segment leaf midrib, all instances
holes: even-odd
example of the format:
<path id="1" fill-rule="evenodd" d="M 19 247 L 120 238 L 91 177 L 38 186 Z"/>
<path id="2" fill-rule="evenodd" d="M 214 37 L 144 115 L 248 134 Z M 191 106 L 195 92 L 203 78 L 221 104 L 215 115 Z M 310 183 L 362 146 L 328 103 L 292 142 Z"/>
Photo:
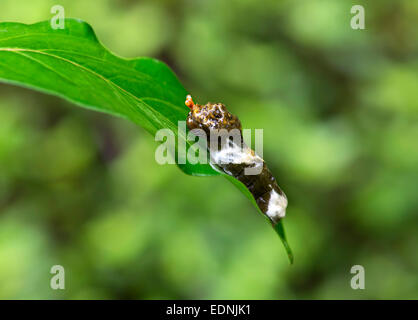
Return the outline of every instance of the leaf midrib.
<path id="1" fill-rule="evenodd" d="M 44 33 L 26 33 L 22 35 L 13 36 L 5 38 L 2 38 L 1 37 L 0 42 L 8 40 L 22 38 L 30 36 L 38 35 L 45 36 L 51 36 Z M 86 41 L 86 39 L 81 37 L 76 36 L 69 34 L 65 34 L 66 37 L 69 37 L 77 39 L 82 41 Z"/>

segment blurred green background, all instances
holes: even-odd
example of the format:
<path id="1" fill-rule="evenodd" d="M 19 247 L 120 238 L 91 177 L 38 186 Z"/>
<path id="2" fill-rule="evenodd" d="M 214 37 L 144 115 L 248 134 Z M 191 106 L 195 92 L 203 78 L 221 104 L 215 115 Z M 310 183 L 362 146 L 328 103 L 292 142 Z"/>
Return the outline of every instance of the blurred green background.
<path id="1" fill-rule="evenodd" d="M 83 0 L 0 0 L 0 21 L 18 21 L 31 23 L 52 18 L 50 10 L 54 4 L 64 5 L 66 17 L 80 18 L 90 23 L 105 46 L 123 57 L 151 56 L 165 61 L 177 74 L 197 102 L 223 102 L 239 117 L 246 128 L 264 128 L 264 157 L 290 200 L 285 224 L 288 238 L 295 254 L 295 264 L 290 266 L 279 238 L 243 195 L 223 177 L 199 178 L 185 175 L 173 165 L 159 166 L 154 159 L 156 145 L 152 136 L 127 121 L 81 109 L 57 98 L 4 84 L 0 84 L 0 298 L 35 299 L 187 298 L 200 299 L 349 299 L 418 298 L 418 146 L 418 2 L 409 0 L 376 1 L 316 0 L 149 1 Z M 50 289 L 50 267 L 56 264 L 64 266 L 66 273 L 66 290 Z M 357 263 L 365 267 L 367 290 L 352 290 L 350 268 Z M 352 30 L 350 8 L 357 3 L 365 6 L 366 30 Z"/>

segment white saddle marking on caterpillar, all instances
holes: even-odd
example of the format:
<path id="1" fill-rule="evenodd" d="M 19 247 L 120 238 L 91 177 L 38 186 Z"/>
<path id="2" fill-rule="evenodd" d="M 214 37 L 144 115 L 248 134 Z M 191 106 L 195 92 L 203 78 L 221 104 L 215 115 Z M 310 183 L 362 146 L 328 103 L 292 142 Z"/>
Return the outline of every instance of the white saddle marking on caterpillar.
<path id="1" fill-rule="evenodd" d="M 282 218 L 285 217 L 286 212 L 286 208 L 288 204 L 288 201 L 286 197 L 277 193 L 275 190 L 272 190 L 270 194 L 270 198 L 268 204 L 268 209 L 266 213 L 269 218 L 274 222 L 276 222 Z"/>

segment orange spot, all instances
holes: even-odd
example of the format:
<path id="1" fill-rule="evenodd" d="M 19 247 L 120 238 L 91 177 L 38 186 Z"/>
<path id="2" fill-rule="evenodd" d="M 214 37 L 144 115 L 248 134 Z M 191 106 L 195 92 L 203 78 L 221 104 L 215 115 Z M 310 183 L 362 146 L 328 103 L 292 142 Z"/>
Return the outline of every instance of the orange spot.
<path id="1" fill-rule="evenodd" d="M 187 95 L 186 99 L 185 104 L 188 108 L 192 110 L 194 106 L 194 103 L 192 99 L 191 95 Z"/>

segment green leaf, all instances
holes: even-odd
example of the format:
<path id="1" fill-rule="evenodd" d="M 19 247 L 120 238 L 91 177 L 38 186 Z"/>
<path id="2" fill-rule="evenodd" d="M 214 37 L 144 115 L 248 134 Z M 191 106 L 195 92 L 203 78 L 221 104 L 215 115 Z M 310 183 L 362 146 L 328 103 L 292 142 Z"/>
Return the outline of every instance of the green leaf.
<path id="1" fill-rule="evenodd" d="M 152 58 L 122 59 L 112 54 L 99 43 L 91 27 L 82 21 L 67 19 L 65 23 L 65 29 L 52 29 L 48 21 L 30 25 L 15 23 L 0 23 L 0 80 L 25 86 L 62 97 L 84 107 L 129 119 L 144 128 L 153 135 L 161 128 L 168 128 L 177 135 L 177 124 L 180 120 L 185 121 L 188 111 L 184 103 L 187 92 L 170 69 L 163 63 Z M 218 175 L 209 165 L 187 163 L 179 167 L 187 173 L 194 175 Z"/>
<path id="2" fill-rule="evenodd" d="M 185 121 L 189 109 L 183 104 L 188 93 L 171 70 L 163 63 L 155 59 L 149 58 L 126 59 L 118 57 L 110 52 L 99 43 L 92 29 L 87 23 L 73 19 L 65 19 L 65 29 L 52 29 L 49 21 L 28 25 L 17 23 L 0 23 L 0 81 L 31 88 L 43 92 L 61 97 L 83 107 L 107 113 L 128 119 L 141 126 L 153 135 L 162 128 L 167 128 L 173 131 L 180 140 L 186 140 L 186 145 L 190 147 L 190 142 L 183 136 L 178 137 L 178 121 Z M 202 176 L 211 176 L 221 174 L 208 164 L 192 164 L 187 162 L 178 166 L 182 171 L 188 174 Z M 229 176 L 224 175 L 231 181 L 257 206 L 252 196 L 240 182 Z M 279 234 L 287 249 L 288 248 L 284 233 Z"/>

